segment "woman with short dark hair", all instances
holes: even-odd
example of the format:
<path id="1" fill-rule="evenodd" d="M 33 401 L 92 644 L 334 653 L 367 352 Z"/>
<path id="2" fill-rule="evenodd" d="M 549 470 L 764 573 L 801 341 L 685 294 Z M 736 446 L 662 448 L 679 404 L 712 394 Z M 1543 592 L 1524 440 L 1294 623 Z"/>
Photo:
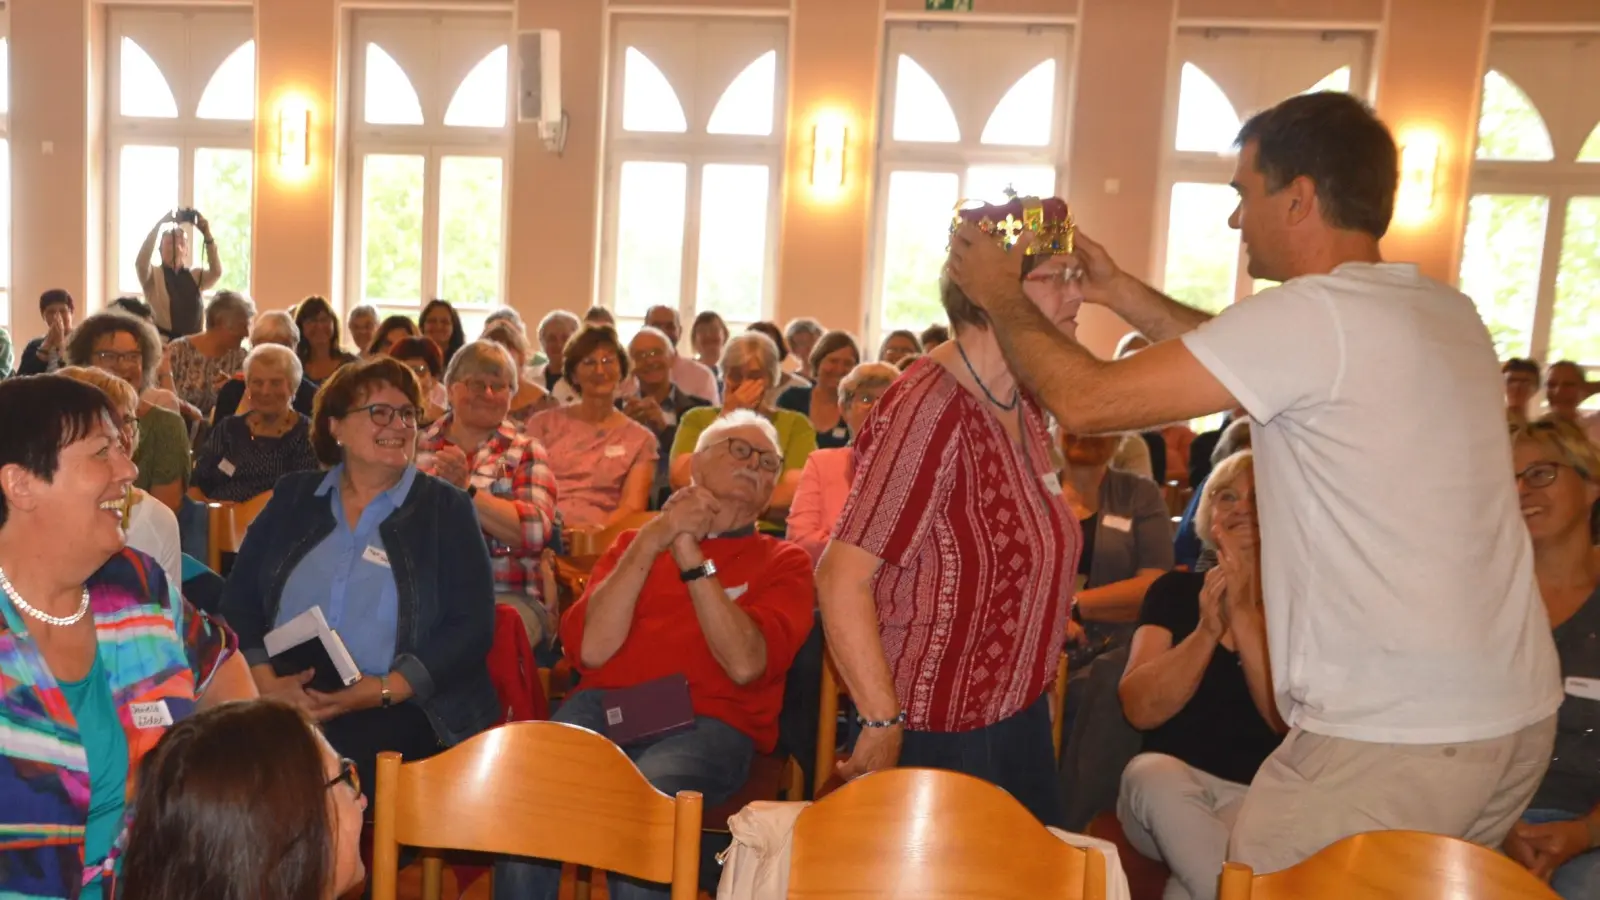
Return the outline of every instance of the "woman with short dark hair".
<path id="1" fill-rule="evenodd" d="M 47 326 L 47 334 L 31 341 L 26 345 L 18 359 L 16 374 L 20 376 L 48 373 L 67 364 L 65 351 L 72 330 L 75 311 L 75 300 L 68 291 L 61 289 L 50 289 L 41 294 L 38 305 L 41 317 Z"/>
<path id="2" fill-rule="evenodd" d="M 424 406 L 419 424 L 425 428 L 444 415 L 448 408 L 448 400 L 442 382 L 444 371 L 442 353 L 437 344 L 426 338 L 410 337 L 397 342 L 389 351 L 389 355 L 406 365 L 418 379 Z"/>
<path id="3" fill-rule="evenodd" d="M 359 358 L 345 351 L 341 342 L 339 319 L 330 303 L 325 298 L 313 295 L 306 298 L 295 308 L 295 324 L 299 332 L 299 339 L 295 348 L 302 364 L 303 376 L 314 385 L 320 385 L 342 367 L 355 361 Z"/>
<path id="4" fill-rule="evenodd" d="M 792 386 L 780 395 L 776 405 L 808 417 L 817 433 L 817 449 L 835 449 L 849 446 L 851 435 L 841 403 L 840 385 L 843 378 L 851 373 L 861 361 L 859 348 L 851 335 L 841 331 L 829 331 L 816 341 L 810 352 L 806 371 L 816 380 L 812 386 Z"/>
<path id="5" fill-rule="evenodd" d="M 45 897 L 98 896 L 118 868 L 129 786 L 138 764 L 167 729 L 208 705 L 255 695 L 231 632 L 189 606 L 152 558 L 126 547 L 123 516 L 135 475 L 117 409 L 101 389 L 72 379 L 39 375 L 0 382 L 0 674 L 0 724 L 0 881 L 6 896 Z"/>
<path id="6" fill-rule="evenodd" d="M 319 391 L 313 418 L 312 445 L 328 472 L 297 472 L 280 478 L 268 503 L 251 525 L 232 569 L 222 607 L 263 694 L 296 705 L 321 722 L 332 745 L 359 765 L 364 782 L 371 784 L 377 752 L 394 749 L 410 760 L 429 756 L 482 730 L 498 719 L 498 703 L 485 665 L 494 623 L 494 587 L 490 558 L 471 499 L 463 492 L 415 469 L 420 389 L 410 369 L 387 355 L 341 368 Z M 339 632 L 362 676 L 351 685 L 329 693 L 306 688 L 311 672 L 278 676 L 264 648 L 265 634 L 316 607 Z"/>
<path id="7" fill-rule="evenodd" d="M 421 337 L 420 332 L 415 322 L 408 316 L 396 314 L 384 318 L 377 328 L 373 342 L 366 352 L 368 357 L 386 354 L 400 341 L 409 337 Z"/>
<path id="8" fill-rule="evenodd" d="M 365 803 L 353 765 L 339 757 L 304 713 L 286 704 L 260 700 L 227 705 L 200 713 L 172 728 L 140 765 L 139 782 L 123 871 L 123 900 L 327 900 L 348 894 L 365 876 L 359 846 Z"/>
<path id="9" fill-rule="evenodd" d="M 160 337 L 152 324 L 122 313 L 99 313 L 87 318 L 72 334 L 67 346 L 67 356 L 72 365 L 98 368 L 120 377 L 141 392 L 138 417 L 141 438 L 133 458 L 138 470 L 135 486 L 148 492 L 175 512 L 180 512 L 191 469 L 189 434 L 181 415 L 151 403 L 144 394 L 162 357 Z"/>
<path id="10" fill-rule="evenodd" d="M 730 337 L 730 332 L 726 324 L 719 314 L 714 311 L 708 310 L 696 314 L 691 327 L 691 348 L 695 354 L 695 360 L 710 369 L 718 378 L 720 386 L 722 375 L 720 368 L 724 347 Z"/>
<path id="11" fill-rule="evenodd" d="M 444 366 L 447 367 L 454 356 L 465 343 L 465 334 L 459 314 L 450 302 L 436 298 L 424 306 L 418 318 L 421 334 L 434 342 L 441 350 Z"/>

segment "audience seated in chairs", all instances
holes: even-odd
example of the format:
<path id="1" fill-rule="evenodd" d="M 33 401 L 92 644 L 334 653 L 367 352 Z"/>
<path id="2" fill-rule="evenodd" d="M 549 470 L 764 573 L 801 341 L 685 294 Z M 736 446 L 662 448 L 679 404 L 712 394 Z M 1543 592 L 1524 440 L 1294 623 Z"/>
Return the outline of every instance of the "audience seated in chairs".
<path id="1" fill-rule="evenodd" d="M 279 310 L 263 312 L 257 316 L 252 327 L 250 342 L 253 349 L 269 344 L 276 344 L 295 351 L 300 341 L 299 329 L 290 313 Z M 213 425 L 230 416 L 250 412 L 244 375 L 242 371 L 233 374 L 228 383 L 220 388 L 212 415 Z M 317 384 L 304 377 L 302 362 L 302 376 L 293 393 L 292 408 L 306 417 L 312 416 Z"/>
<path id="2" fill-rule="evenodd" d="M 198 501 L 244 502 L 273 489 L 279 478 L 288 473 L 318 469 L 318 460 L 311 446 L 310 419 L 291 408 L 292 386 L 302 383 L 301 362 L 293 351 L 275 344 L 264 344 L 252 350 L 243 363 L 251 409 L 247 414 L 225 417 L 209 432 L 197 456 L 190 493 Z"/>
<path id="3" fill-rule="evenodd" d="M 841 400 L 840 381 L 861 363 L 859 349 L 853 337 L 842 331 L 832 331 L 821 337 L 812 349 L 807 370 L 813 373 L 814 385 L 792 387 L 783 392 L 776 405 L 808 417 L 817 435 L 818 449 L 835 449 L 849 446 L 852 434 L 846 422 Z"/>
<path id="4" fill-rule="evenodd" d="M 120 894 L 126 900 L 300 900 L 342 897 L 359 885 L 365 873 L 359 847 L 366 803 L 354 765 L 338 756 L 303 711 L 271 700 L 230 703 L 200 713 L 174 726 L 141 762 Z"/>
<path id="5" fill-rule="evenodd" d="M 563 349 L 564 378 L 581 396 L 578 403 L 541 412 L 526 423 L 527 434 L 545 448 L 555 475 L 557 504 L 565 531 L 601 532 L 647 510 L 659 453 L 657 436 L 616 408 L 617 388 L 630 371 L 628 358 L 611 326 L 584 327 Z"/>
<path id="6" fill-rule="evenodd" d="M 637 396 L 620 398 L 617 403 L 625 414 L 654 433 L 658 443 L 658 457 L 651 492 L 651 509 L 659 509 L 671 492 L 670 471 L 671 450 L 682 416 L 690 410 L 712 405 L 712 399 L 691 394 L 680 388 L 673 377 L 677 353 L 671 338 L 659 329 L 647 325 L 642 327 L 629 344 L 628 354 L 639 392 Z"/>
<path id="7" fill-rule="evenodd" d="M 1117 813 L 1129 841 L 1143 855 L 1165 862 L 1173 872 L 1164 896 L 1169 900 L 1214 899 L 1233 823 L 1255 771 L 1278 746 L 1285 727 L 1277 715 L 1268 658 L 1256 547 L 1259 543 L 1252 455 L 1247 450 L 1226 459 L 1210 474 L 1197 523 L 1221 561 L 1204 574 L 1173 571 L 1150 586 L 1119 691 L 1127 720 L 1145 732 L 1143 753 L 1133 758 L 1123 773 Z"/>
<path id="8" fill-rule="evenodd" d="M 74 366 L 92 366 L 118 376 L 140 391 L 148 387 L 162 357 L 160 337 L 152 324 L 122 313 L 107 312 L 93 315 L 84 320 L 72 334 L 67 347 L 68 361 Z M 191 467 L 189 434 L 180 415 L 151 403 L 141 396 L 138 416 L 140 441 L 132 461 L 139 468 L 135 486 L 149 493 L 176 513 L 181 509 Z"/>
<path id="9" fill-rule="evenodd" d="M 180 585 L 183 581 L 181 543 L 177 518 L 171 510 L 137 487 L 130 487 L 123 513 L 123 526 L 128 546 L 154 558 L 166 576 L 169 584 Z M 106 394 L 117 412 L 118 422 L 127 453 L 131 456 L 136 454 L 139 441 L 137 414 L 139 398 L 130 385 L 116 376 L 99 369 L 69 366 L 56 371 L 56 375 L 93 385 Z"/>
<path id="10" fill-rule="evenodd" d="M 817 450 L 810 454 L 803 470 L 787 523 L 787 538 L 807 551 L 814 564 L 819 561 L 852 488 L 854 476 L 854 449 L 848 444 L 841 448 Z M 882 363 L 869 362 L 858 365 L 838 383 L 839 408 L 852 445 L 876 402 L 901 374 L 895 367 Z"/>
<path id="11" fill-rule="evenodd" d="M 807 459 L 816 448 L 816 434 L 807 418 L 790 410 L 777 409 L 767 403 L 781 371 L 778 346 L 764 333 L 749 331 L 730 339 L 724 347 L 721 369 L 726 386 L 722 406 L 696 409 L 683 416 L 674 445 L 670 471 L 673 488 L 681 488 L 691 480 L 693 452 L 699 445 L 699 435 L 719 418 L 740 410 L 750 411 L 765 417 L 776 429 L 784 469 L 778 481 L 762 524 L 763 530 L 781 534 L 781 523 L 786 518 Z"/>
<path id="12" fill-rule="evenodd" d="M 626 690 L 682 673 L 695 719 L 687 731 L 622 746 L 654 786 L 669 795 L 681 790 L 701 791 L 708 809 L 724 802 L 742 786 L 754 754 L 772 751 L 776 741 L 786 672 L 813 625 L 813 583 L 809 559 L 797 547 L 756 533 L 754 527 L 783 468 L 775 429 L 758 415 L 743 411 L 723 418 L 702 433 L 693 457 L 693 484 L 676 493 L 660 515 L 639 531 L 623 535 L 596 567 L 588 594 L 564 615 L 562 643 L 583 679 L 553 719 L 607 733 L 606 693 Z M 554 864 L 507 860 L 496 867 L 497 900 L 555 897 L 561 871 Z M 663 888 L 612 878 L 611 897 L 666 896 Z"/>
<path id="13" fill-rule="evenodd" d="M 1532 540 L 1535 569 L 1552 626 L 1563 677 L 1594 685 L 1600 676 L 1600 553 L 1589 515 L 1600 498 L 1600 452 L 1571 421 L 1557 420 L 1512 425 L 1513 459 L 1523 515 Z M 1600 830 L 1600 765 L 1596 751 L 1596 734 L 1600 727 L 1600 697 L 1569 687 L 1559 710 L 1552 762 L 1521 821 L 1513 826 L 1505 842 L 1506 852 L 1549 883 L 1564 900 L 1592 900 L 1600 895 L 1600 850 L 1594 849 Z"/>
<path id="14" fill-rule="evenodd" d="M 517 382 L 517 367 L 508 353 L 494 341 L 480 340 L 465 345 L 453 358 L 445 379 L 450 394 L 451 410 L 419 436 L 418 469 L 469 492 L 490 549 L 497 601 L 513 607 L 523 619 L 532 647 L 553 639 L 553 607 L 547 611 L 539 568 L 541 555 L 551 535 L 555 520 L 556 482 L 541 443 L 520 431 L 507 416 L 512 384 Z"/>
<path id="15" fill-rule="evenodd" d="M 328 471 L 285 476 L 246 534 L 230 576 L 221 610 L 236 631 L 261 693 L 303 708 L 322 724 L 332 746 L 359 765 L 363 782 L 372 785 L 377 752 L 394 749 L 409 759 L 425 758 L 490 726 L 501 717 L 486 665 L 494 630 L 494 582 L 490 558 L 472 502 L 460 490 L 415 469 L 414 461 L 419 386 L 409 370 L 392 358 L 383 357 L 342 367 L 321 389 L 313 429 L 313 446 Z M 321 607 L 328 624 L 337 629 L 363 677 L 333 694 L 305 689 L 311 673 L 277 676 L 263 647 L 266 633 L 314 607 Z"/>

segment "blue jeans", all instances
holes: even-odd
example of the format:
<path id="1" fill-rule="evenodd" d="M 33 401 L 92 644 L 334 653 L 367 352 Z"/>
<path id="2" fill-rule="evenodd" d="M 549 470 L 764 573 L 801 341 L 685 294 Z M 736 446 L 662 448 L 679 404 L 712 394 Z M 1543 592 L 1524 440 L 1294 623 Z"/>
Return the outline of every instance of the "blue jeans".
<path id="1" fill-rule="evenodd" d="M 754 750 L 751 738 L 720 720 L 698 716 L 692 729 L 652 741 L 622 748 L 654 788 L 670 796 L 681 790 L 699 791 L 704 796 L 704 808 L 710 809 L 728 800 L 745 784 Z M 495 863 L 493 900 L 554 900 L 558 895 L 561 873 L 560 863 L 515 857 Z M 551 719 L 555 721 L 576 725 L 604 734 L 606 730 L 600 691 L 590 690 L 570 696 Z M 671 896 L 667 886 L 608 874 L 609 893 L 614 900 L 652 900 Z"/>
<path id="2" fill-rule="evenodd" d="M 1550 887 L 1565 900 L 1593 900 L 1600 897 L 1600 850 L 1591 850 L 1574 857 L 1555 871 L 1550 879 Z M 1570 821 L 1581 818 L 1579 815 L 1561 810 L 1545 809 L 1528 809 L 1521 818 L 1527 824 L 1541 824 Z"/>

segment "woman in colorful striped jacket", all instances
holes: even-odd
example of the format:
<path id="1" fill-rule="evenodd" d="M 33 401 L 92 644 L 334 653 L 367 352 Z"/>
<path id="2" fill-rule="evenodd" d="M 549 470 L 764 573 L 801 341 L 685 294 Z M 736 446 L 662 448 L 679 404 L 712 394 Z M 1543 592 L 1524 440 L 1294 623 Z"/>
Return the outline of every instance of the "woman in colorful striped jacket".
<path id="1" fill-rule="evenodd" d="M 107 395 L 91 385 L 55 376 L 37 376 L 0 383 L 0 896 L 38 898 L 111 897 L 138 763 L 172 725 L 207 705 L 256 694 L 231 633 L 187 605 L 151 558 L 126 548 L 121 517 L 136 471 L 128 456 L 130 438 Z"/>

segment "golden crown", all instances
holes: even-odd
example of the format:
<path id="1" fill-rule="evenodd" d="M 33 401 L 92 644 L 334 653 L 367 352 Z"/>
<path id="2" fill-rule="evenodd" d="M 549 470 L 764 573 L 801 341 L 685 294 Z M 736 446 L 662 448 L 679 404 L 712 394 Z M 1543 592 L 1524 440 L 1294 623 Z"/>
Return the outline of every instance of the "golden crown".
<path id="1" fill-rule="evenodd" d="M 1058 198 L 1018 197 L 1013 189 L 1007 187 L 1006 194 L 1010 200 L 1006 204 L 970 206 L 971 200 L 963 200 L 957 205 L 950 229 L 952 234 L 965 223 L 975 224 L 1003 247 L 1011 248 L 1024 231 L 1033 231 L 1036 242 L 1024 252 L 1028 255 L 1056 255 L 1073 253 L 1075 226 L 1068 203 Z"/>

